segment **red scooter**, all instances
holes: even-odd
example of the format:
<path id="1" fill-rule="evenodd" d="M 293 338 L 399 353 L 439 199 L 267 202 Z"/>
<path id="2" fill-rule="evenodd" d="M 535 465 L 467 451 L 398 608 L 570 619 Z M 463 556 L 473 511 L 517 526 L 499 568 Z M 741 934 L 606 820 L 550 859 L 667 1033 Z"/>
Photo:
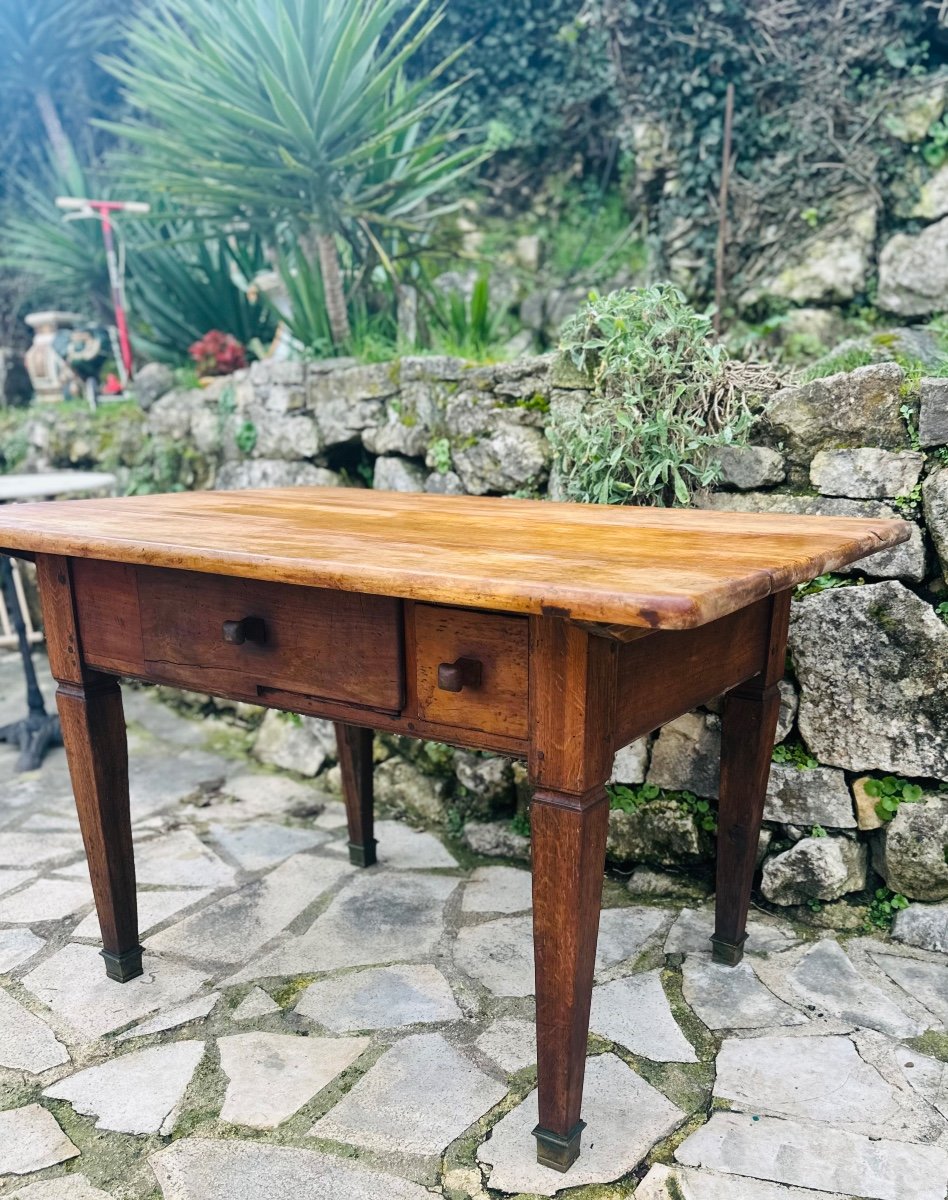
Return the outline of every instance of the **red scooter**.
<path id="1" fill-rule="evenodd" d="M 100 219 L 106 254 L 119 348 L 116 360 L 123 389 L 127 385 L 133 373 L 133 361 L 126 314 L 124 290 L 124 271 L 117 254 L 112 219 L 112 214 L 122 213 L 146 216 L 150 211 L 150 204 L 141 202 L 93 200 L 85 198 L 57 197 L 55 203 L 59 208 L 67 211 L 67 220 L 95 218 Z"/>

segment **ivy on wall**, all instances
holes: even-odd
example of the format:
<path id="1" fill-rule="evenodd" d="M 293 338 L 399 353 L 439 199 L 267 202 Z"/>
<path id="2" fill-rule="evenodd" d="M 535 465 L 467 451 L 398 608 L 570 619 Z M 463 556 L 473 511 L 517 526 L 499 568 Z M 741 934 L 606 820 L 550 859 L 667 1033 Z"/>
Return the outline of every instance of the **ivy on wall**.
<path id="1" fill-rule="evenodd" d="M 662 268 L 703 299 L 712 293 L 726 88 L 732 81 L 736 94 L 729 278 L 745 286 L 766 271 L 783 246 L 838 220 L 840 195 L 871 196 L 886 206 L 894 180 L 906 172 L 908 149 L 891 135 L 883 119 L 895 96 L 938 64 L 931 42 L 938 30 L 936 8 L 903 0 L 841 0 L 828 5 L 799 0 L 533 0 L 512 6 L 504 0 L 448 0 L 445 18 L 421 57 L 432 64 L 451 48 L 473 41 L 453 70 L 470 76 L 458 98 L 469 125 L 487 129 L 492 145 L 506 151 L 485 164 L 495 197 L 527 208 L 544 172 L 581 161 L 590 176 L 624 180 L 629 215 L 646 215 Z"/>
<path id="2" fill-rule="evenodd" d="M 455 48 L 470 44 L 452 70 L 454 79 L 466 78 L 457 100 L 468 127 L 486 131 L 493 148 L 518 152 L 532 158 L 552 149 L 573 151 L 600 135 L 609 122 L 603 122 L 612 75 L 607 32 L 583 17 L 583 0 L 520 0 L 515 5 L 506 0 L 448 0 L 443 20 L 417 56 L 416 70 L 431 69 Z"/>
<path id="3" fill-rule="evenodd" d="M 653 183 L 653 228 L 668 260 L 678 260 L 694 273 L 699 292 L 710 294 L 713 271 L 726 87 L 735 85 L 734 172 L 731 201 L 732 247 L 729 276 L 766 271 L 770 252 L 776 257 L 783 245 L 830 221 L 841 196 L 849 192 L 884 200 L 893 175 L 905 167 L 906 148 L 887 131 L 882 118 L 896 95 L 929 68 L 932 9 L 898 0 L 850 0 L 826 5 L 782 0 L 599 0 L 594 6 L 596 27 L 607 32 L 616 69 L 614 97 L 619 131 L 634 144 L 636 122 L 650 122 L 668 146 L 665 161 L 657 166 Z"/>

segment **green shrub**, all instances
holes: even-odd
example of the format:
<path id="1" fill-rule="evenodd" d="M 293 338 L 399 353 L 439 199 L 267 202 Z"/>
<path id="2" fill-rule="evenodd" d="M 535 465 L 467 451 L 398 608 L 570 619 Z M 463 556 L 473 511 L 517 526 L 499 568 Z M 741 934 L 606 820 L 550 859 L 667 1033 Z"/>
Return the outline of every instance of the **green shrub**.
<path id="1" fill-rule="evenodd" d="M 557 405 L 548 431 L 566 493 L 572 499 L 595 503 L 688 504 L 696 490 L 716 482 L 721 471 L 714 449 L 745 441 L 762 401 L 777 382 L 771 369 L 730 360 L 723 346 L 712 339 L 710 320 L 692 309 L 678 290 L 666 284 L 650 288 L 620 290 L 602 298 L 594 292 L 578 315 L 564 325 L 559 349 L 572 366 L 588 376 L 593 395 L 589 403 Z"/>
<path id="2" fill-rule="evenodd" d="M 263 300 L 253 300 L 234 280 L 235 273 L 249 283 L 267 264 L 259 237 L 247 233 L 218 236 L 202 222 L 167 217 L 153 227 L 136 227 L 129 238 L 129 291 L 135 348 L 153 359 L 179 363 L 192 343 L 214 329 L 233 336 L 244 346 L 271 340 L 277 322 Z"/>
<path id="3" fill-rule="evenodd" d="M 502 338 L 507 322 L 506 312 L 492 303 L 489 273 L 485 270 L 480 273 L 474 284 L 469 298 L 460 288 L 445 293 L 432 289 L 425 293 L 425 315 L 430 331 L 432 345 L 437 351 L 473 359 L 482 359 Z"/>

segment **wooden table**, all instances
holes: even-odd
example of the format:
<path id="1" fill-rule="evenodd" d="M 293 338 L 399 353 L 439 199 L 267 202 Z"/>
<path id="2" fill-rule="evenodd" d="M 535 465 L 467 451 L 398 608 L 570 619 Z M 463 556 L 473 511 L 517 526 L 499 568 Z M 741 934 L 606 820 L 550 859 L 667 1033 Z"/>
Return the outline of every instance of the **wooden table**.
<path id="1" fill-rule="evenodd" d="M 110 978 L 124 981 L 141 973 L 124 723 L 118 676 L 130 676 L 334 720 L 337 728 L 353 863 L 374 864 L 371 730 L 380 729 L 525 758 L 535 792 L 531 809 L 539 1094 L 538 1159 L 565 1171 L 580 1153 L 581 1103 L 609 809 L 605 787 L 617 749 L 724 692 L 714 959 L 734 966 L 740 961 L 785 660 L 791 588 L 909 537 L 905 522 L 591 506 L 341 489 L 302 488 L 19 505 L 0 512 L 0 548 L 36 560 L 52 671 Z"/>

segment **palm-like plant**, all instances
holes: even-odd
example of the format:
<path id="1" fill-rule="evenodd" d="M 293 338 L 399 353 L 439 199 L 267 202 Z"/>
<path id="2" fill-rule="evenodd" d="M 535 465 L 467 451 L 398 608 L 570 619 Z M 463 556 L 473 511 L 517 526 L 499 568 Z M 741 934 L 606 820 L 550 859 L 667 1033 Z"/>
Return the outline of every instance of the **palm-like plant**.
<path id="1" fill-rule="evenodd" d="M 0 230 L 0 269 L 19 270 L 29 279 L 41 302 L 73 309 L 107 323 L 112 321 L 111 291 L 101 232 L 97 220 L 64 220 L 53 199 L 56 195 L 87 196 L 94 192 L 107 197 L 109 188 L 95 172 L 83 171 L 65 134 L 58 154 L 50 148 L 50 161 L 37 179 L 22 177 L 16 181 L 20 199 L 17 208 L 9 212 Z"/>
<path id="2" fill-rule="evenodd" d="M 161 0 L 147 7 L 129 32 L 128 59 L 107 59 L 105 65 L 123 85 L 137 115 L 108 127 L 141 149 L 136 165 L 143 183 L 204 213 L 232 219 L 237 213 L 269 233 L 290 228 L 306 253 L 318 259 L 333 338 L 339 344 L 349 340 L 349 325 L 339 245 L 346 242 L 354 259 L 382 250 L 377 231 L 394 226 L 407 231 L 417 226 L 433 198 L 473 163 L 477 151 L 451 145 L 457 132 L 448 117 L 452 87 L 440 87 L 438 79 L 453 57 L 421 79 L 406 83 L 404 67 L 442 17 L 442 9 L 431 10 L 431 0 L 419 0 L 406 17 L 404 0 Z"/>
<path id="3" fill-rule="evenodd" d="M 54 94 L 69 82 L 89 59 L 92 50 L 105 40 L 111 20 L 107 7 L 93 0 L 0 0 L 0 89 L 14 97 L 31 96 L 38 110 L 58 167 L 65 172 L 71 167 L 71 147 L 61 121 Z"/>

